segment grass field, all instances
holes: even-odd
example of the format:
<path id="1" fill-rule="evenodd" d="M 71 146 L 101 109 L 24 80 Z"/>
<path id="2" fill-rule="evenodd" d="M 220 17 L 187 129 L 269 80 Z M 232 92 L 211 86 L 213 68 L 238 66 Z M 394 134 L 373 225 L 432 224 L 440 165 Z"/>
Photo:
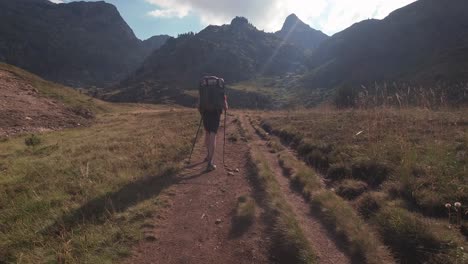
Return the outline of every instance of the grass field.
<path id="1" fill-rule="evenodd" d="M 174 182 L 172 176 L 177 172 L 190 147 L 189 143 L 197 124 L 195 112 L 150 106 L 130 106 L 107 105 L 107 109 L 99 114 L 91 127 L 67 130 L 36 135 L 29 145 L 24 144 L 30 135 L 2 139 L 0 146 L 0 240 L 0 263 L 113 263 L 116 259 L 127 256 L 130 251 L 129 247 L 136 241 L 144 238 L 140 228 L 146 220 L 156 215 L 159 209 L 166 205 L 160 193 Z"/>
<path id="2" fill-rule="evenodd" d="M 370 110 L 348 110 L 344 111 L 320 110 L 256 113 L 258 121 L 267 132 L 278 136 L 284 144 L 296 150 L 299 157 L 322 174 L 328 188 L 347 200 L 368 224 L 378 231 L 387 245 L 402 263 L 462 263 L 467 260 L 466 248 L 467 244 L 463 232 L 465 225 L 457 222 L 453 204 L 459 201 L 463 206 L 457 210 L 461 219 L 466 218 L 468 199 L 468 158 L 467 154 L 468 138 L 468 115 L 466 110 L 432 111 L 417 109 L 394 110 L 381 108 Z M 448 202 L 452 205 L 451 220 L 445 206 Z"/>
<path id="3" fill-rule="evenodd" d="M 331 96 L 331 92 L 326 90 L 318 89 L 311 90 L 309 89 L 304 89 L 300 81 L 300 76 L 291 74 L 291 75 L 280 77 L 261 77 L 248 81 L 237 83 L 229 87 L 233 92 L 228 92 L 228 96 L 233 103 L 241 105 L 241 108 L 256 109 L 292 109 L 316 106 L 323 102 Z M 238 97 L 235 92 L 250 94 L 246 97 Z M 240 104 L 238 101 L 240 100 L 244 101 Z"/>

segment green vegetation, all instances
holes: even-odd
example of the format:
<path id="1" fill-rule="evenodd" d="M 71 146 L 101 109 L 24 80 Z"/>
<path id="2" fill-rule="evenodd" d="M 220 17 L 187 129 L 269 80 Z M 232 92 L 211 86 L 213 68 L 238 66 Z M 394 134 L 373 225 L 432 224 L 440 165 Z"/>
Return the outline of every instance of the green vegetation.
<path id="1" fill-rule="evenodd" d="M 129 255 L 129 246 L 143 237 L 140 227 L 144 221 L 158 213 L 158 208 L 165 205 L 164 190 L 177 181 L 172 177 L 179 168 L 179 162 L 185 157 L 190 148 L 189 143 L 197 122 L 195 114 L 183 111 L 153 111 L 155 107 L 112 106 L 113 111 L 97 115 L 95 124 L 88 128 L 74 129 L 40 134 L 41 143 L 32 148 L 24 144 L 33 137 L 25 136 L 14 137 L 0 143 L 0 245 L 0 262 L 13 263 L 111 263 L 122 257 Z"/>
<path id="2" fill-rule="evenodd" d="M 30 147 L 34 147 L 40 144 L 41 142 L 41 140 L 37 135 L 33 134 L 29 137 L 25 138 L 24 143 L 25 141 L 25 145 Z"/>
<path id="3" fill-rule="evenodd" d="M 270 220 L 271 220 L 271 233 L 273 240 L 273 246 L 272 251 L 281 262 L 288 263 L 317 263 L 318 261 L 296 219 L 294 214 L 282 195 L 279 185 L 264 156 L 251 145 L 250 158 L 252 165 L 252 169 L 253 179 L 258 189 L 262 194 L 263 202 Z"/>
<path id="4" fill-rule="evenodd" d="M 336 189 L 336 193 L 340 196 L 349 200 L 353 200 L 354 199 L 362 194 L 367 191 L 368 187 L 368 185 L 364 182 L 356 180 L 348 179 L 345 180 L 339 183 Z"/>
<path id="5" fill-rule="evenodd" d="M 466 174 L 468 162 L 467 148 L 468 136 L 468 122 L 466 109 L 433 111 L 414 108 L 397 110 L 385 108 L 378 108 L 370 110 L 350 110 L 346 111 L 318 110 L 266 113 L 261 115 L 262 126 L 267 132 L 278 136 L 284 144 L 297 150 L 298 156 L 322 175 L 326 184 L 339 195 L 356 201 L 350 202 L 369 224 L 379 232 L 385 242 L 402 262 L 429 261 L 433 263 L 460 263 L 467 260 L 466 241 L 462 235 L 463 229 L 449 220 L 445 203 L 461 202 L 462 206 L 461 211 L 466 215 L 468 200 L 468 178 Z M 319 209 L 336 199 L 333 193 L 314 197 L 320 201 Z M 411 245 L 402 246 L 401 241 L 411 240 L 415 236 L 423 238 L 414 240 Z M 336 221 L 333 216 L 328 221 Z"/>
<path id="6" fill-rule="evenodd" d="M 228 93 L 230 99 L 234 104 L 235 107 L 258 109 L 294 109 L 315 106 L 321 103 L 331 96 L 332 92 L 319 89 L 310 90 L 304 88 L 301 82 L 301 75 L 289 74 L 279 77 L 264 77 L 258 76 L 251 80 L 237 83 L 229 87 L 231 89 Z"/>
<path id="7" fill-rule="evenodd" d="M 318 174 L 310 168 L 293 158 L 291 153 L 284 151 L 279 154 L 279 162 L 285 171 L 295 171 L 290 177 L 293 184 L 311 204 L 311 210 L 317 213 L 327 227 L 337 236 L 343 239 L 346 245 L 346 250 L 353 258 L 358 260 L 363 263 L 389 263 L 393 262 L 392 258 L 386 251 L 377 237 L 358 215 L 351 206 L 333 192 L 325 189 Z"/>
<path id="8" fill-rule="evenodd" d="M 385 241 L 391 248 L 399 259 L 403 259 L 408 263 L 464 263 L 467 259 L 463 249 L 457 243 L 459 239 L 451 237 L 440 237 L 447 234 L 441 233 L 437 234 L 434 227 L 428 222 L 417 215 L 409 212 L 405 209 L 388 207 L 378 212 L 374 220 Z"/>

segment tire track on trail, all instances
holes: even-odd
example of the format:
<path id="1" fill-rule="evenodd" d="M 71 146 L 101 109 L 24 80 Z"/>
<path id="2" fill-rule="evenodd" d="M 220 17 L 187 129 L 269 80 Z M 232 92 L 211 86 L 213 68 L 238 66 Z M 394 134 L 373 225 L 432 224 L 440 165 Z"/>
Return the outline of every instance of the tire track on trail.
<path id="1" fill-rule="evenodd" d="M 291 187 L 289 179 L 283 175 L 283 171 L 279 164 L 276 154 L 270 152 L 266 142 L 256 133 L 254 128 L 244 115 L 240 115 L 240 119 L 244 127 L 251 138 L 251 143 L 263 153 L 272 171 L 274 172 L 284 197 L 291 207 L 301 228 L 306 236 L 310 244 L 319 258 L 319 263 L 336 264 L 345 264 L 352 263 L 350 257 L 345 254 L 339 247 L 336 240 L 331 236 L 325 227 L 315 215 L 311 214 L 310 205 L 305 201 L 301 194 L 294 191 Z"/>
<path id="2" fill-rule="evenodd" d="M 141 228 L 145 233 L 146 239 L 135 246 L 131 256 L 124 263 L 229 263 L 235 264 L 244 263 L 270 263 L 269 238 L 265 232 L 266 226 L 262 218 L 262 208 L 257 206 L 253 223 L 247 228 L 239 232 L 235 225 L 234 216 L 239 196 L 253 196 L 253 190 L 249 182 L 248 171 L 248 144 L 240 139 L 235 142 L 226 140 L 226 163 L 233 172 L 229 173 L 222 165 L 223 127 L 221 127 L 218 134 L 215 162 L 218 166 L 217 171 L 205 173 L 206 163 L 202 162 L 205 152 L 203 144 L 203 134 L 199 139 L 192 159 L 194 164 L 184 169 L 175 179 L 176 184 L 165 191 L 164 197 L 168 198 L 168 208 L 162 211 L 158 211 L 151 221 Z M 228 117 L 227 136 L 239 133 L 238 128 L 233 117 Z"/>

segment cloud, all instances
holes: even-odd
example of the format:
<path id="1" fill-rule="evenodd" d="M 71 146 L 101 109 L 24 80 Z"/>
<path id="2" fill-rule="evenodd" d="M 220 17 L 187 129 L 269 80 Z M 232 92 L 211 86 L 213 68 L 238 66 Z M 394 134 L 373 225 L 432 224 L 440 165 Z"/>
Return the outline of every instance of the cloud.
<path id="1" fill-rule="evenodd" d="M 62 0 L 49 0 L 50 2 L 58 4 L 60 3 L 64 3 L 64 1 Z"/>
<path id="2" fill-rule="evenodd" d="M 215 1 L 209 0 L 145 0 L 154 5 L 156 9 L 148 14 L 156 17 L 167 18 L 183 18 L 189 15 L 193 15 L 198 16 L 202 24 L 206 25 L 211 24 L 219 25 L 229 23 L 232 18 L 236 16 L 242 16 L 246 17 L 257 27 L 266 31 L 275 31 L 280 29 L 285 19 L 289 14 L 294 13 L 307 23 L 313 27 L 321 30 L 328 34 L 332 34 L 342 30 L 351 25 L 362 20 L 370 18 L 376 18 L 380 19 L 386 16 L 392 11 L 416 0 L 299 0 L 219 0 Z"/>

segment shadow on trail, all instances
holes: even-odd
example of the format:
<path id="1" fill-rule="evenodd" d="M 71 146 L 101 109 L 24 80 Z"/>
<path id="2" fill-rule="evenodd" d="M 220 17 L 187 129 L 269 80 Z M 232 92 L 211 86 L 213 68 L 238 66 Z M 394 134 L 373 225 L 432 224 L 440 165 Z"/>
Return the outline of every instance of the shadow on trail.
<path id="1" fill-rule="evenodd" d="M 148 176 L 129 183 L 125 185 L 115 192 L 108 193 L 91 200 L 79 208 L 61 218 L 51 225 L 42 230 L 42 233 L 46 235 L 60 235 L 68 231 L 81 224 L 102 224 L 114 213 L 122 212 L 129 208 L 142 202 L 157 196 L 164 190 L 173 185 L 202 176 L 204 172 L 188 177 L 177 177 L 175 169 L 171 168 L 158 175 L 154 176 Z"/>
<path id="2" fill-rule="evenodd" d="M 204 164 L 202 163 L 206 163 L 203 161 L 201 162 L 199 162 L 194 164 L 190 164 L 184 167 L 184 169 L 192 169 L 198 166 Z"/>
<path id="3" fill-rule="evenodd" d="M 234 239 L 242 237 L 250 228 L 253 224 L 255 219 L 246 217 L 240 217 L 236 215 L 236 209 L 235 209 L 230 213 L 234 216 L 231 217 L 231 228 L 229 232 L 229 239 Z"/>

